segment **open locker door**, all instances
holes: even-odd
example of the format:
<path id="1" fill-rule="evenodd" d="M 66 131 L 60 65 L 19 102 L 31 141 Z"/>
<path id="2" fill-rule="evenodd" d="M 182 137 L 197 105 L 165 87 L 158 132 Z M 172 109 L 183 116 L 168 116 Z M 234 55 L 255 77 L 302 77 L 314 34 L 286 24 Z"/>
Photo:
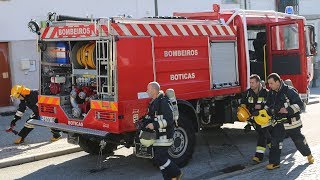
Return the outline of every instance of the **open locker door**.
<path id="1" fill-rule="evenodd" d="M 296 20 L 294 21 L 290 20 L 290 22 L 283 22 L 271 23 L 267 25 L 267 31 L 268 67 L 268 73 L 274 72 L 279 74 L 283 80 L 290 79 L 295 87 L 301 94 L 305 94 L 307 91 L 308 82 L 307 79 L 307 66 L 306 51 L 303 20 Z"/>

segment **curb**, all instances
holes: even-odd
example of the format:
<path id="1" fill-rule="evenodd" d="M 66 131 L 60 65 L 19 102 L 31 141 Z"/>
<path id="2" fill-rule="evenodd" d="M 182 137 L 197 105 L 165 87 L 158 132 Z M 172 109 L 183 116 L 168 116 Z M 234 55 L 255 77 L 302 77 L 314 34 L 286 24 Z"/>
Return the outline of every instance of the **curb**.
<path id="1" fill-rule="evenodd" d="M 18 159 L 10 160 L 2 162 L 0 162 L 0 168 L 3 168 L 11 166 L 20 165 L 26 163 L 32 162 L 49 158 L 59 156 L 73 153 L 78 152 L 83 150 L 79 147 L 72 147 L 66 149 L 55 151 L 50 151 L 45 153 L 41 153 L 34 155 L 32 155 Z"/>

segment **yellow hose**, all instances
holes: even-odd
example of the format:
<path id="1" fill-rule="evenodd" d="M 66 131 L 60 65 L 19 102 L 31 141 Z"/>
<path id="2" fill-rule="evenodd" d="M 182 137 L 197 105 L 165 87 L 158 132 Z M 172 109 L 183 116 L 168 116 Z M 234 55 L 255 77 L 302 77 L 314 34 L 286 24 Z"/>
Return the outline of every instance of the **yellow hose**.
<path id="1" fill-rule="evenodd" d="M 96 68 L 94 60 L 94 53 L 95 47 L 95 43 L 90 44 L 89 47 L 88 45 L 86 49 L 87 51 L 87 60 L 86 62 L 89 67 L 93 69 L 94 69 Z"/>
<path id="2" fill-rule="evenodd" d="M 94 53 L 95 47 L 95 43 L 91 43 L 87 44 L 78 49 L 76 56 L 77 56 L 77 60 L 78 64 L 85 68 L 86 67 L 88 67 L 94 69 L 96 68 L 95 63 Z"/>
<path id="3" fill-rule="evenodd" d="M 83 66 L 81 58 L 81 50 L 83 47 L 82 45 L 82 47 L 78 49 L 76 56 L 77 61 L 79 65 Z"/>
<path id="4" fill-rule="evenodd" d="M 81 48 L 81 60 L 84 67 L 85 67 L 89 66 L 87 64 L 87 60 L 88 56 L 87 47 L 91 44 L 87 44 Z"/>

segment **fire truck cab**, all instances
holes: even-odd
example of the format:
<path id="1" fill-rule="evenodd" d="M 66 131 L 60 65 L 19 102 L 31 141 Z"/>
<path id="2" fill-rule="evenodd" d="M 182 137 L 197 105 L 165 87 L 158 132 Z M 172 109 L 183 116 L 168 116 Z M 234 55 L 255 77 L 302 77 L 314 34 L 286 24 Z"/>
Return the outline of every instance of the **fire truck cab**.
<path id="1" fill-rule="evenodd" d="M 67 133 L 69 142 L 79 144 L 82 149 L 91 154 L 98 154 L 101 149 L 104 154 L 114 151 L 119 144 L 135 148 L 135 153 L 139 156 L 144 156 L 148 150 L 137 146 L 135 142 L 136 129 L 135 124 L 145 114 L 150 100 L 145 93 L 147 84 L 152 81 L 159 82 L 163 90 L 170 88 L 175 89 L 179 110 L 179 118 L 174 135 L 174 143 L 168 152 L 177 165 L 184 166 L 191 159 L 195 144 L 195 133 L 202 128 L 219 127 L 225 123 L 232 123 L 238 120 L 236 115 L 240 94 L 248 88 L 249 75 L 255 73 L 265 80 L 269 73 L 276 72 L 284 79 L 291 79 L 303 99 L 307 99 L 308 83 L 307 61 L 315 51 L 313 30 L 305 25 L 305 19 L 301 16 L 270 11 L 227 10 L 221 12 L 218 5 L 214 5 L 212 12 L 176 13 L 171 17 L 152 17 L 137 19 L 123 17 L 101 18 L 78 18 L 50 13 L 44 27 L 40 29 L 34 21 L 29 23 L 30 28 L 39 35 L 39 47 L 41 55 L 41 72 L 40 93 L 38 102 L 41 120 L 32 120 L 30 124 L 57 129 Z"/>

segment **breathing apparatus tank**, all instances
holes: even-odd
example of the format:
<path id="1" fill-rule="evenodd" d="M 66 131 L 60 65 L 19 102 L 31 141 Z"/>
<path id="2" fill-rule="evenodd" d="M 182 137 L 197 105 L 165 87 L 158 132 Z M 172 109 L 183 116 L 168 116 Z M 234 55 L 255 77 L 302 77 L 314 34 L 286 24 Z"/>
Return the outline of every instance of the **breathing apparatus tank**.
<path id="1" fill-rule="evenodd" d="M 174 90 L 172 89 L 167 89 L 166 91 L 166 95 L 168 98 L 170 102 L 170 108 L 172 108 L 173 118 L 174 121 L 177 122 L 179 117 L 179 113 L 177 101 Z"/>

